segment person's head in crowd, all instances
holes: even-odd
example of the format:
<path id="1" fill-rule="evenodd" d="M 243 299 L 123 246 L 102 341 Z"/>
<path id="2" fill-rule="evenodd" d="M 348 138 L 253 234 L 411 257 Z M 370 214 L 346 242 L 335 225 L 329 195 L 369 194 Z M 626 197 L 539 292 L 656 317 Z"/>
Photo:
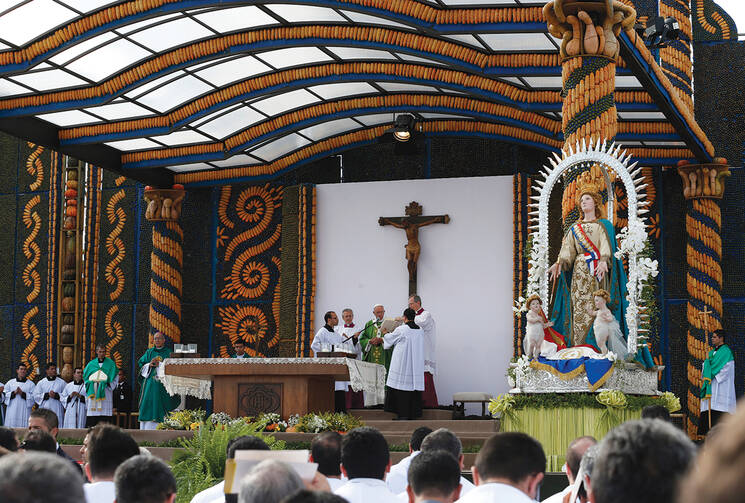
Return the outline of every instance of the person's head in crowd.
<path id="1" fill-rule="evenodd" d="M 57 376 L 57 367 L 56 363 L 52 362 L 48 362 L 45 369 L 46 375 L 49 380 L 55 380 Z"/>
<path id="2" fill-rule="evenodd" d="M 338 495 L 328 492 L 314 491 L 307 489 L 301 489 L 282 500 L 281 503 L 348 503 L 346 499 Z"/>
<path id="3" fill-rule="evenodd" d="M 406 489 L 410 503 L 425 501 L 436 501 L 446 503 L 451 503 L 460 499 L 461 485 L 460 481 L 461 473 L 461 464 L 449 451 L 437 449 L 433 450 L 428 450 L 423 447 L 421 453 L 412 460 L 408 470 L 408 485 Z"/>
<path id="4" fill-rule="evenodd" d="M 325 313 L 324 318 L 325 324 L 331 327 L 338 325 L 338 318 L 337 314 L 333 311 L 329 311 Z"/>
<path id="5" fill-rule="evenodd" d="M 425 437 L 421 445 L 421 451 L 424 452 L 438 450 L 443 450 L 451 454 L 458 462 L 462 469 L 463 463 L 462 444 L 459 438 L 451 431 L 445 428 L 441 428 L 432 432 Z"/>
<path id="6" fill-rule="evenodd" d="M 116 470 L 113 478 L 115 486 L 115 492 L 116 496 L 115 503 L 173 503 L 176 498 L 177 486 L 176 481 L 169 467 L 162 460 L 150 455 L 136 455 L 123 462 Z"/>
<path id="7" fill-rule="evenodd" d="M 99 362 L 103 362 L 106 357 L 107 350 L 105 345 L 101 343 L 98 343 L 95 349 L 97 358 Z"/>
<path id="8" fill-rule="evenodd" d="M 29 415 L 28 424 L 28 430 L 40 430 L 50 434 L 52 437 L 56 438 L 58 434 L 59 421 L 56 413 L 48 409 L 40 409 L 42 408 L 31 411 Z"/>
<path id="9" fill-rule="evenodd" d="M 235 459 L 235 452 L 239 450 L 271 450 L 263 439 L 257 436 L 245 435 L 236 438 L 230 441 L 227 446 L 226 455 L 228 459 Z"/>
<path id="10" fill-rule="evenodd" d="M 16 379 L 21 382 L 25 381 L 27 374 L 27 366 L 23 363 L 19 363 L 16 370 Z"/>
<path id="11" fill-rule="evenodd" d="M 4 503 L 29 503 L 33 502 L 56 503 L 80 503 L 85 501 L 82 476 L 68 461 L 52 453 L 38 452 L 27 452 L 7 455 L 0 458 L 0 500 Z"/>
<path id="12" fill-rule="evenodd" d="M 566 474 L 570 485 L 574 482 L 579 469 L 580 463 L 585 452 L 592 446 L 597 444 L 597 440 L 591 436 L 583 436 L 575 439 L 568 446 L 566 454 Z"/>
<path id="13" fill-rule="evenodd" d="M 409 453 L 415 452 L 421 450 L 421 445 L 425 437 L 430 434 L 433 430 L 426 426 L 420 426 L 415 429 L 412 434 L 409 441 Z"/>
<path id="14" fill-rule="evenodd" d="M 82 444 L 79 451 L 81 456 L 81 458 L 83 465 L 87 464 L 88 460 L 88 456 L 87 456 L 90 438 L 92 427 L 87 430 L 87 431 Z"/>
<path id="15" fill-rule="evenodd" d="M 673 502 L 676 495 L 679 483 L 691 467 L 695 454 L 695 446 L 684 433 L 665 421 L 644 419 L 626 422 L 615 428 L 602 440 L 593 469 L 590 498 L 593 503 L 619 503 L 623 502 L 646 503 Z"/>
<path id="16" fill-rule="evenodd" d="M 241 356 L 245 354 L 245 344 L 243 340 L 244 339 L 239 338 L 234 342 L 233 343 L 233 348 L 237 356 Z"/>
<path id="17" fill-rule="evenodd" d="M 740 405 L 733 416 L 725 418 L 715 426 L 718 430 L 715 436 L 711 436 L 712 429 L 709 433 L 697 459 L 695 468 L 683 482 L 680 489 L 678 503 L 738 503 L 742 500 L 745 493 L 745 477 L 743 477 L 743 466 L 745 466 L 745 407 Z"/>
<path id="18" fill-rule="evenodd" d="M 370 427 L 358 427 L 347 433 L 342 440 L 341 455 L 342 472 L 350 480 L 357 478 L 369 478 L 383 480 L 390 467 L 390 455 L 387 442 L 384 437 L 377 429 Z"/>
<path id="19" fill-rule="evenodd" d="M 311 442 L 311 447 L 310 462 L 318 463 L 318 471 L 326 477 L 336 478 L 340 478 L 341 474 L 341 446 L 342 438 L 340 434 L 334 431 L 328 431 L 317 434 Z"/>
<path id="20" fill-rule="evenodd" d="M 126 375 L 124 371 L 125 370 L 119 369 L 117 374 L 117 376 L 118 374 L 119 384 L 123 384 L 126 383 Z M 82 369 L 81 368 L 81 372 L 82 373 Z M 82 375 L 81 373 L 81 377 L 82 377 Z"/>
<path id="21" fill-rule="evenodd" d="M 661 405 L 648 405 L 643 408 L 641 414 L 641 419 L 659 419 L 670 422 L 671 420 L 670 414 L 669 410 L 665 407 Z"/>
<path id="22" fill-rule="evenodd" d="M 525 433 L 517 432 L 501 432 L 495 434 L 486 441 L 477 455 L 473 471 L 474 482 L 476 486 L 489 483 L 499 483 L 512 486 L 523 492 L 530 498 L 536 499 L 545 474 L 546 459 L 543 449 L 539 442 Z"/>
<path id="23" fill-rule="evenodd" d="M 0 447 L 1 447 L 11 452 L 17 451 L 19 447 L 19 443 L 15 432 L 13 429 L 6 427 L 0 427 Z"/>
<path id="24" fill-rule="evenodd" d="M 32 430 L 27 432 L 22 442 L 19 447 L 20 450 L 25 451 L 38 451 L 43 452 L 56 453 L 57 447 L 56 440 L 47 432 L 40 430 Z"/>
<path id="25" fill-rule="evenodd" d="M 592 473 L 599 449 L 599 444 L 594 444 L 587 449 L 582 457 L 577 474 L 578 477 L 581 471 L 581 480 L 578 492 L 577 493 L 581 503 L 587 503 L 591 489 Z"/>
<path id="26" fill-rule="evenodd" d="M 123 462 L 132 457 L 139 455 L 139 446 L 130 435 L 118 427 L 110 424 L 102 423 L 92 428 L 88 438 L 86 474 L 91 482 L 106 481 L 113 480 L 115 471 Z"/>
<path id="27" fill-rule="evenodd" d="M 252 468 L 250 472 L 241 480 L 238 503 L 279 503 L 284 499 L 304 487 L 302 480 L 296 472 L 286 464 L 275 460 L 265 460 Z"/>
<path id="28" fill-rule="evenodd" d="M 75 367 L 73 375 L 73 381 L 75 384 L 79 384 L 83 382 L 83 368 L 81 367 Z M 121 379 L 121 374 L 120 376 L 120 381 Z"/>
<path id="29" fill-rule="evenodd" d="M 711 333 L 710 339 L 712 347 L 718 348 L 722 345 L 726 343 L 726 338 L 724 329 L 718 329 Z"/>

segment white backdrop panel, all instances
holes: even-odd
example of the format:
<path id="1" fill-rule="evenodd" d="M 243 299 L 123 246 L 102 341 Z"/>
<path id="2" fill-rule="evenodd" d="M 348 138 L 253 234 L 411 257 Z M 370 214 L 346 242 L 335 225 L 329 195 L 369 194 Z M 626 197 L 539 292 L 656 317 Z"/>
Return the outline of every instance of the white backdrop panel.
<path id="1" fill-rule="evenodd" d="M 437 324 L 437 357 L 438 373 L 435 377 L 439 403 L 450 405 L 454 391 L 484 391 L 495 394 L 507 391 L 505 373 L 512 351 L 512 326 L 513 190 L 511 176 L 497 177 L 459 178 L 318 185 L 317 190 L 317 288 L 315 308 L 316 330 L 322 325 L 324 312 L 334 309 L 340 316 L 342 308 L 349 307 L 354 310 L 356 324 L 364 324 L 370 317 L 373 304 L 380 303 L 386 307 L 386 316 L 399 316 L 407 306 L 408 280 L 404 248 L 406 240 L 404 231 L 390 226 L 381 227 L 378 223 L 379 216 L 403 216 L 405 206 L 412 201 L 420 202 L 426 215 L 449 214 L 451 219 L 448 225 L 436 224 L 421 228 L 419 236 L 422 250 L 418 265 L 418 288 L 424 307 L 432 312 Z"/>

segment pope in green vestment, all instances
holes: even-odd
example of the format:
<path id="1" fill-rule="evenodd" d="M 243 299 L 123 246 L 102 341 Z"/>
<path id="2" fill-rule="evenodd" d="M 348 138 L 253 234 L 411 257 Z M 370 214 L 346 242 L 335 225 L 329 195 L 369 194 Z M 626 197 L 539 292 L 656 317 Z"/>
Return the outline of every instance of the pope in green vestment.
<path id="1" fill-rule="evenodd" d="M 363 356 L 363 360 L 368 362 L 380 364 L 385 366 L 387 372 L 389 368 L 393 351 L 393 347 L 387 350 L 383 349 L 382 338 L 379 329 L 383 321 L 383 317 L 385 312 L 383 306 L 378 305 L 372 310 L 376 318 L 367 322 L 359 337 L 359 342 L 362 349 Z M 380 337 L 380 344 L 376 345 L 370 341 Z"/>
<path id="2" fill-rule="evenodd" d="M 157 367 L 164 359 L 169 358 L 172 352 L 169 348 L 165 347 L 165 336 L 159 332 L 153 336 L 154 347 L 149 348 L 138 361 L 138 368 L 140 372 L 141 386 L 141 393 L 138 418 L 140 422 L 161 422 L 165 416 L 179 404 L 181 397 L 169 395 L 161 382 L 156 379 Z M 150 371 L 144 379 L 141 374 L 142 369 L 146 364 L 150 364 Z"/>

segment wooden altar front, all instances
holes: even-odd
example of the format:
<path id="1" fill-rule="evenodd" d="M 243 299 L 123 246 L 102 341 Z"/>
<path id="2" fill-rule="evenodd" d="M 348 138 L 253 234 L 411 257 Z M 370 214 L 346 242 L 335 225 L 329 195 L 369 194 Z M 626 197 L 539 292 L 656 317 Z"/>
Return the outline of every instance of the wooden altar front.
<path id="1" fill-rule="evenodd" d="M 193 362 L 184 362 L 177 365 L 166 365 L 163 372 L 167 375 L 213 381 L 213 411 L 224 412 L 232 417 L 255 416 L 263 412 L 268 413 L 272 412 L 280 414 L 285 419 L 294 414 L 302 415 L 313 412 L 334 410 L 334 381 L 350 380 L 347 364 L 340 363 L 324 363 L 303 358 L 299 362 L 268 364 L 259 360 L 232 361 L 226 364 L 223 359 L 214 359 L 214 363 L 203 359 Z"/>

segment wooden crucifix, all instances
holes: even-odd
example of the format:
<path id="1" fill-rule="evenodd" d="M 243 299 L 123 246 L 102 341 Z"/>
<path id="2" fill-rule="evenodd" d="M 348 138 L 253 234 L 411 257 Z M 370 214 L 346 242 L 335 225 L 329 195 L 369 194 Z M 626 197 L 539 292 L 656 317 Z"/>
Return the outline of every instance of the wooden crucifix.
<path id="1" fill-rule="evenodd" d="M 423 207 L 415 201 L 412 201 L 405 209 L 406 217 L 379 217 L 379 225 L 383 226 L 388 225 L 405 230 L 407 239 L 407 244 L 405 245 L 407 265 L 409 276 L 409 295 L 413 295 L 417 294 L 417 264 L 421 251 L 421 247 L 418 238 L 419 228 L 428 225 L 437 223 L 448 224 L 450 220 L 449 215 L 422 216 Z"/>

